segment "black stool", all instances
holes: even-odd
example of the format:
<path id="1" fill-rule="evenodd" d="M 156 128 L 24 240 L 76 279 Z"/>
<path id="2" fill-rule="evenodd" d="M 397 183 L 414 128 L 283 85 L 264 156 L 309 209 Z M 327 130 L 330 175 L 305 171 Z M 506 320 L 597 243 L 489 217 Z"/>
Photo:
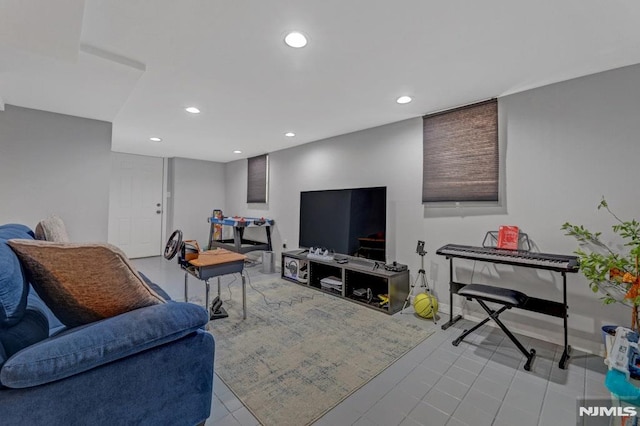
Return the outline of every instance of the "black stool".
<path id="1" fill-rule="evenodd" d="M 520 307 L 526 303 L 528 296 L 521 292 L 509 289 L 479 284 L 469 284 L 458 291 L 459 295 L 465 297 L 469 300 L 475 299 L 489 315 L 489 316 L 469 330 L 465 330 L 461 335 L 452 342 L 453 346 L 458 346 L 461 341 L 468 335 L 486 323 L 492 318 L 524 355 L 528 359 L 523 369 L 530 371 L 532 363 L 536 354 L 535 348 L 528 351 L 498 318 L 501 313 L 508 309 L 515 307 Z M 499 310 L 493 310 L 488 307 L 485 301 L 503 305 Z"/>

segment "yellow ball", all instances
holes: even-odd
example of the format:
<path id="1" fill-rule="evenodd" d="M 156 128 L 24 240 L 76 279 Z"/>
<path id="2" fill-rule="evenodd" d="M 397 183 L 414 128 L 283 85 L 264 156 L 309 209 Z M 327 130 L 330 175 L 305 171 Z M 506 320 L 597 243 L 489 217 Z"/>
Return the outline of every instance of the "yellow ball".
<path id="1" fill-rule="evenodd" d="M 432 318 L 438 309 L 438 302 L 435 296 L 429 293 L 420 293 L 414 297 L 413 304 L 415 311 L 420 317 L 427 318 Z"/>

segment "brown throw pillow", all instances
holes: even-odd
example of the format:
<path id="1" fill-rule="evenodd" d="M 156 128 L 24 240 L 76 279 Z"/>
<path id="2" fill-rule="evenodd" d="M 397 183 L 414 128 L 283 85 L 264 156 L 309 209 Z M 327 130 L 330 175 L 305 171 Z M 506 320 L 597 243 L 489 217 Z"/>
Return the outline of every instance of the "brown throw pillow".
<path id="1" fill-rule="evenodd" d="M 40 296 L 62 323 L 70 327 L 78 326 L 121 314 L 135 309 L 165 302 L 163 298 L 151 289 L 138 274 L 123 252 L 116 247 L 108 244 L 90 244 L 62 243 L 17 239 L 12 239 L 7 242 L 18 256 L 30 281 Z"/>

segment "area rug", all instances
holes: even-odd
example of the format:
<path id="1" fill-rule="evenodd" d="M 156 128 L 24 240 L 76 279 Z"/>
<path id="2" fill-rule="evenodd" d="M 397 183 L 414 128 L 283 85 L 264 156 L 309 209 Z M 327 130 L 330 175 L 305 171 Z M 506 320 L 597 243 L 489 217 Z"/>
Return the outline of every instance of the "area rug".
<path id="1" fill-rule="evenodd" d="M 208 328 L 216 340 L 216 373 L 264 426 L 309 425 L 433 333 L 416 325 L 346 300 L 282 280 L 270 278 L 266 281 L 247 284 L 247 320 L 242 320 L 240 282 L 231 285 L 232 297 L 223 304 L 229 314 L 228 318 L 210 322 Z M 223 300 L 229 299 L 229 293 L 223 291 Z"/>

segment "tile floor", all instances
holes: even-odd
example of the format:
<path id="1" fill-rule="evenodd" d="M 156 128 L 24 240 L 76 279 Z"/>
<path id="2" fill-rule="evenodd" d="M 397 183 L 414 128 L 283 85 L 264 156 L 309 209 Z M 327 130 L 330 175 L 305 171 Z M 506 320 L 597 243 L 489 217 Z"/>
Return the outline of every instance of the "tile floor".
<path id="1" fill-rule="evenodd" d="M 408 308 L 406 313 L 394 315 L 402 320 L 418 323 L 436 332 L 391 366 L 314 423 L 314 426 L 391 426 L 395 425 L 410 426 L 550 426 L 579 425 L 577 411 L 578 399 L 609 399 L 609 394 L 603 384 L 606 371 L 602 358 L 574 350 L 566 370 L 561 370 L 557 365 L 563 350 L 560 346 L 527 337 L 518 336 L 527 348 L 534 347 L 537 353 L 532 372 L 523 370 L 524 358 L 510 340 L 498 329 L 486 325 L 456 347 L 450 343 L 470 322 L 463 320 L 443 332 L 440 326 L 449 318 L 441 312 L 437 326 L 430 320 L 419 319 Z M 251 426 L 260 424 L 217 376 L 215 377 L 212 414 L 205 425 Z M 140 270 L 160 285 L 176 300 L 184 300 L 184 276 L 177 265 L 162 258 L 146 258 L 133 261 Z M 267 278 L 272 279 L 279 274 L 262 274 L 259 266 L 249 266 L 245 269 L 253 281 Z M 190 278 L 189 296 L 204 294 L 204 286 Z M 584 418 L 589 420 L 585 425 L 610 424 L 607 418 Z M 223 286 L 224 291 L 239 291 L 239 285 Z M 223 277 L 223 285 L 232 281 L 233 277 Z"/>

